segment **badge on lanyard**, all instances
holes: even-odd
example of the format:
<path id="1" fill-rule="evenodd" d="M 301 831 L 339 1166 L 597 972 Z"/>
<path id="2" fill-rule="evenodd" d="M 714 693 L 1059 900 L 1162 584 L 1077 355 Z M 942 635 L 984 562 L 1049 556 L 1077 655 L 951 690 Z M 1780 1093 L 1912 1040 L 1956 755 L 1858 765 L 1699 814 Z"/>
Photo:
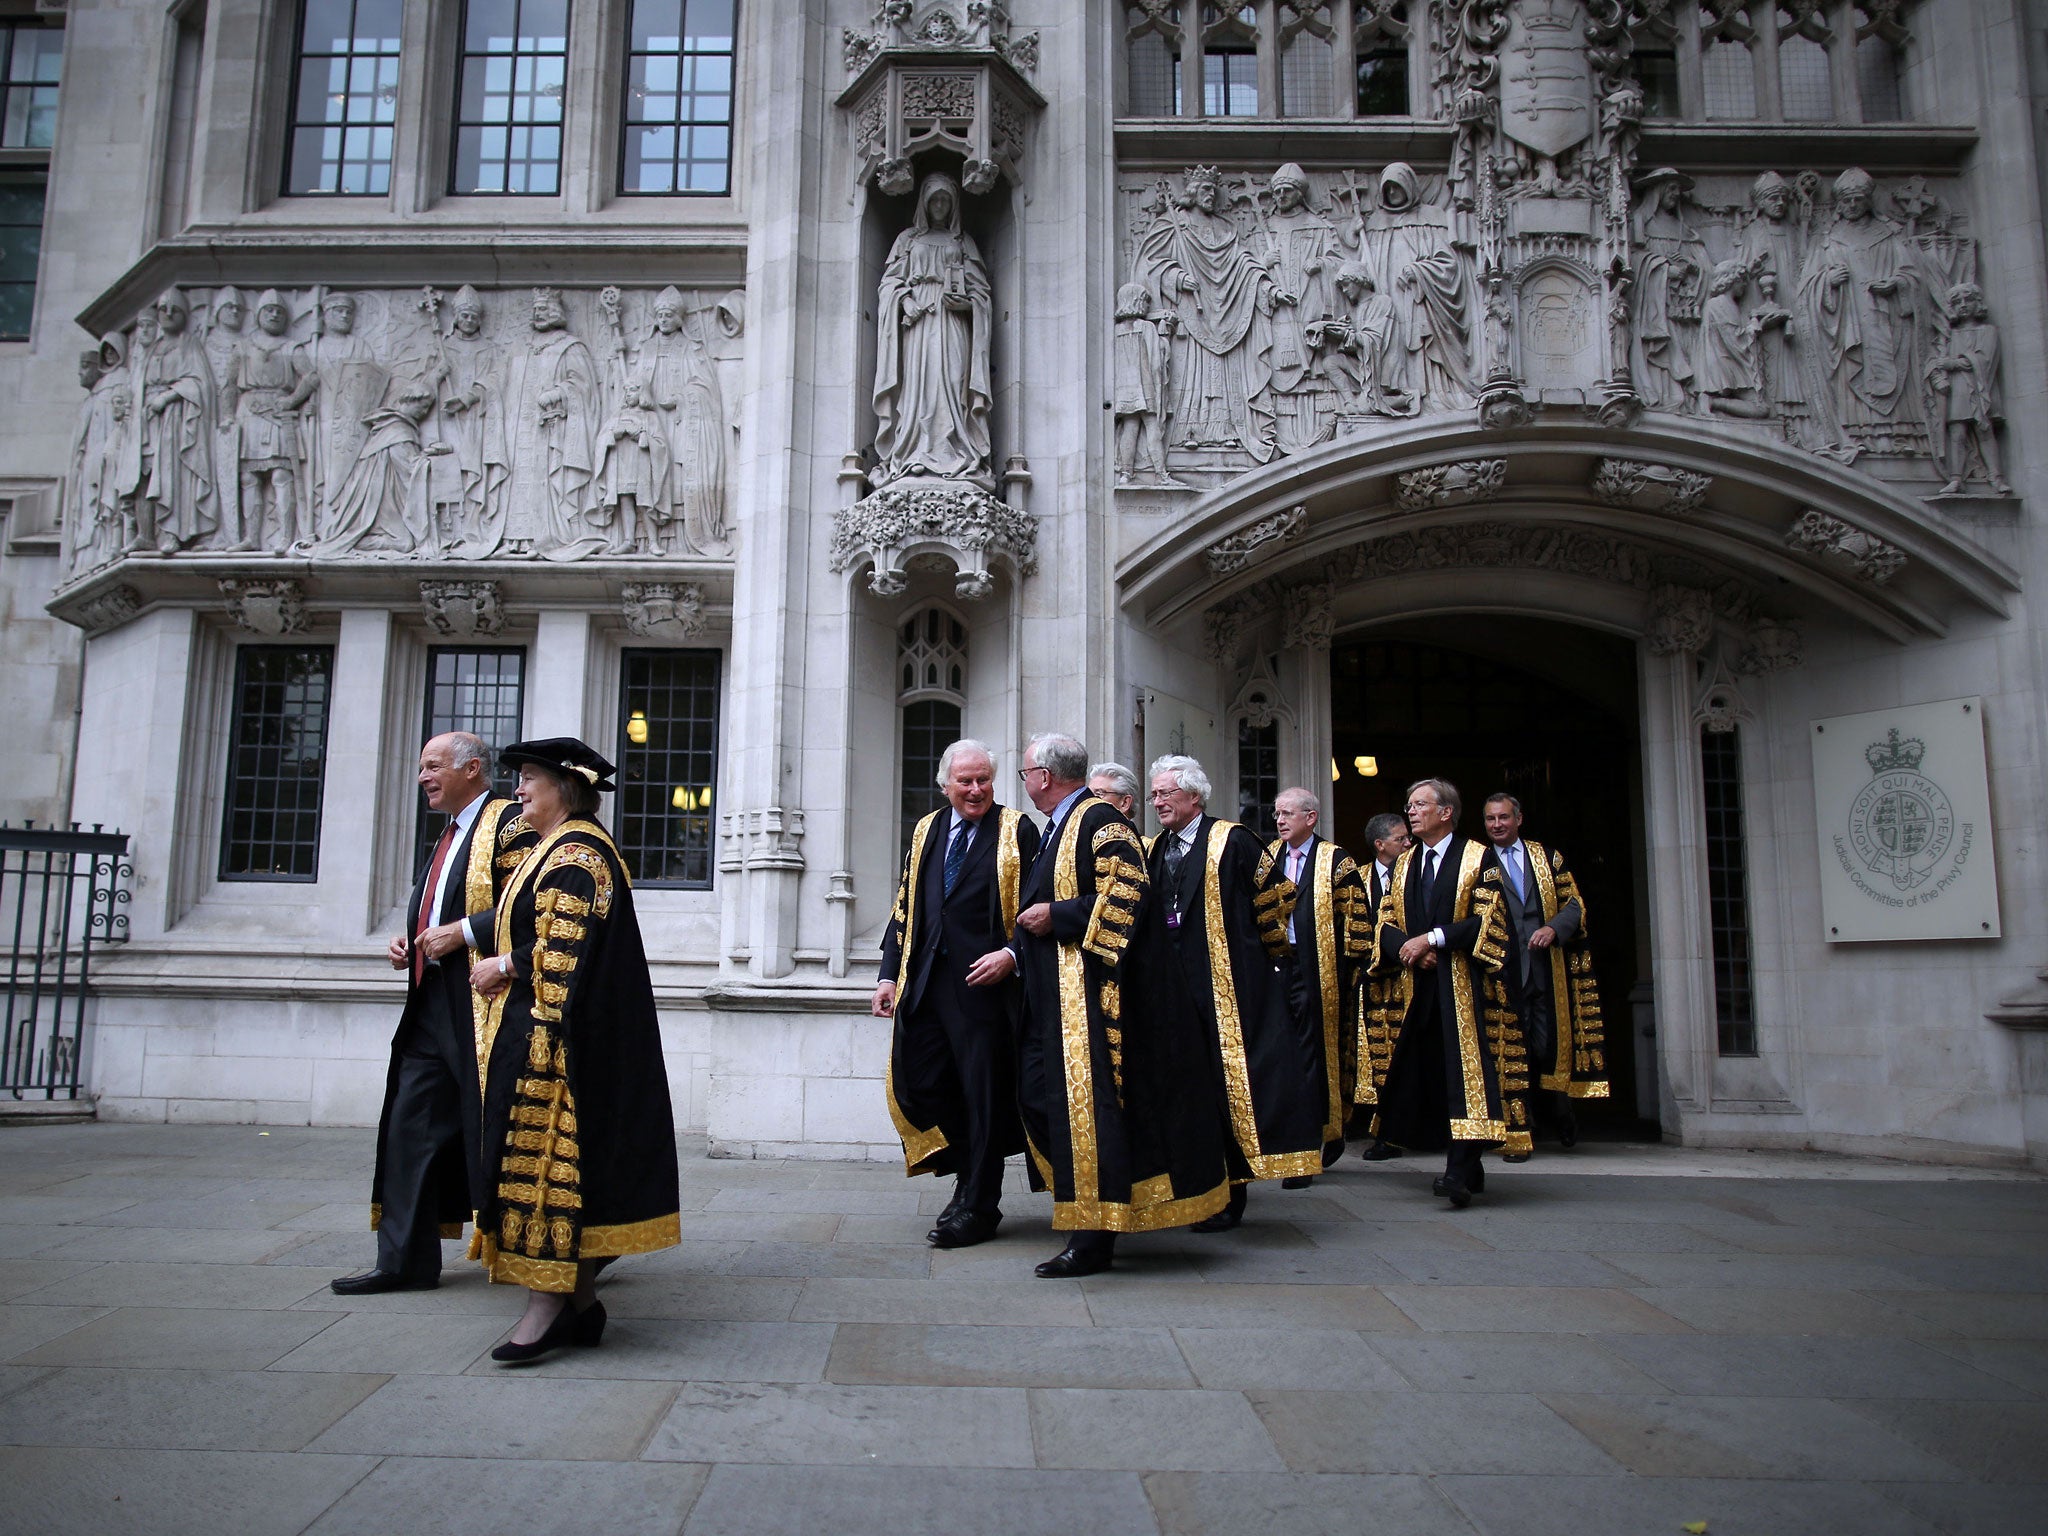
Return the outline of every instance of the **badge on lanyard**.
<path id="1" fill-rule="evenodd" d="M 1181 924 L 1182 920 L 1180 912 L 1175 908 L 1169 907 L 1166 918 L 1166 925 L 1170 930 L 1178 928 Z"/>

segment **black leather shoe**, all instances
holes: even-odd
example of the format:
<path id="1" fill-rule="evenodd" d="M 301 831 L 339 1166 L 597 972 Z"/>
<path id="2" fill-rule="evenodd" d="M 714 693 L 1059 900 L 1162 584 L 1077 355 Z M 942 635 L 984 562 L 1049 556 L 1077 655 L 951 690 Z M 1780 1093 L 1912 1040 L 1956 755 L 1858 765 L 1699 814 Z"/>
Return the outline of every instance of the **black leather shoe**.
<path id="1" fill-rule="evenodd" d="M 1566 1150 L 1574 1148 L 1578 1142 L 1578 1129 L 1575 1115 L 1567 1108 L 1562 1114 L 1559 1130 L 1559 1144 Z"/>
<path id="2" fill-rule="evenodd" d="M 1197 1233 L 1215 1233 L 1233 1230 L 1241 1224 L 1243 1213 L 1242 1208 L 1227 1208 L 1191 1225 L 1190 1230 Z"/>
<path id="3" fill-rule="evenodd" d="M 572 1303 L 565 1305 L 539 1339 L 527 1344 L 505 1342 L 491 1351 L 493 1360 L 506 1364 L 530 1363 L 564 1345 L 595 1346 L 601 1341 L 607 1318 L 602 1302 L 594 1301 L 591 1306 L 579 1312 Z"/>
<path id="4" fill-rule="evenodd" d="M 1453 1209 L 1464 1209 L 1470 1205 L 1473 1192 L 1463 1179 L 1446 1176 L 1437 1181 L 1436 1193 L 1448 1199 Z"/>
<path id="5" fill-rule="evenodd" d="M 931 1235 L 931 1245 L 940 1249 L 952 1249 L 973 1246 L 991 1239 L 995 1235 L 1002 1219 L 1000 1212 L 987 1216 L 967 1209 L 940 1224 Z"/>
<path id="6" fill-rule="evenodd" d="M 1284 1190 L 1298 1190 L 1312 1187 L 1315 1181 L 1313 1176 L 1292 1176 L 1282 1180 L 1280 1187 Z"/>
<path id="7" fill-rule="evenodd" d="M 1362 1160 L 1374 1162 L 1396 1159 L 1403 1155 L 1402 1149 L 1376 1139 L 1372 1144 L 1363 1150 L 1360 1155 Z"/>
<path id="8" fill-rule="evenodd" d="M 439 1276 L 417 1278 L 374 1269 L 358 1274 L 330 1280 L 330 1289 L 334 1294 L 348 1296 L 381 1294 L 387 1292 L 432 1290 L 438 1288 Z"/>
<path id="9" fill-rule="evenodd" d="M 948 1203 L 936 1219 L 934 1227 L 926 1235 L 927 1241 L 937 1245 L 940 1230 L 961 1215 L 965 1204 L 964 1181 L 956 1180 L 953 1193 Z"/>
<path id="10" fill-rule="evenodd" d="M 1518 1152 L 1514 1153 L 1503 1153 L 1501 1160 L 1507 1164 L 1520 1164 L 1530 1161 L 1532 1154 L 1527 1152 Z"/>
<path id="11" fill-rule="evenodd" d="M 1333 1167 L 1340 1159 L 1345 1149 L 1345 1140 L 1341 1137 L 1325 1143 L 1322 1152 L 1322 1166 L 1326 1169 Z"/>
<path id="12" fill-rule="evenodd" d="M 1035 1275 L 1040 1278 L 1079 1278 L 1110 1270 L 1113 1260 L 1113 1252 L 1099 1249 L 1078 1249 L 1071 1245 L 1051 1259 L 1035 1266 Z"/>

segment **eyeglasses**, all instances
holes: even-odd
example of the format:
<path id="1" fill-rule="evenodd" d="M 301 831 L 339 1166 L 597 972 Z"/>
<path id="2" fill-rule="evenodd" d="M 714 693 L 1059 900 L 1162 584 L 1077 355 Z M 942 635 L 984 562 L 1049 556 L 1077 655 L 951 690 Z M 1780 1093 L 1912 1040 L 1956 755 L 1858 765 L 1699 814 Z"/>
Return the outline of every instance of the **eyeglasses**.
<path id="1" fill-rule="evenodd" d="M 1021 781 L 1029 783 L 1029 776 L 1033 773 L 1045 773 L 1050 780 L 1050 770 L 1040 765 L 1031 765 L 1018 770 L 1018 776 Z"/>

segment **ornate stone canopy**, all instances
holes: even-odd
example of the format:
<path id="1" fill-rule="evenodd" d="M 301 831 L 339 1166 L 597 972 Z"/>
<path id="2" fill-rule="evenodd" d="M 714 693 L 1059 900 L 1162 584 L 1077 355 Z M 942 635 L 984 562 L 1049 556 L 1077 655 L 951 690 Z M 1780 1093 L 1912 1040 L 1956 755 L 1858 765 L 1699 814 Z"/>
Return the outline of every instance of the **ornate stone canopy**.
<path id="1" fill-rule="evenodd" d="M 1615 628 L 1642 631 L 1645 596 L 1672 583 L 1723 591 L 1722 617 L 1779 621 L 1827 613 L 1896 641 L 1943 634 L 1954 614 L 1970 607 L 2000 615 L 2019 584 L 2015 569 L 1938 508 L 1861 473 L 1704 421 L 1667 425 L 1649 419 L 1619 434 L 1577 413 L 1547 412 L 1512 433 L 1420 422 L 1366 444 L 1342 441 L 1274 465 L 1206 494 L 1118 562 L 1117 580 L 1126 609 L 1149 625 L 1175 627 L 1266 586 L 1271 597 L 1293 582 L 1337 580 L 1340 611 L 1347 591 L 1390 582 L 1415 601 L 1573 613 Z M 1249 536 L 1280 516 L 1290 522 L 1289 538 L 1252 541 Z M 1249 558 L 1214 559 L 1250 544 Z"/>

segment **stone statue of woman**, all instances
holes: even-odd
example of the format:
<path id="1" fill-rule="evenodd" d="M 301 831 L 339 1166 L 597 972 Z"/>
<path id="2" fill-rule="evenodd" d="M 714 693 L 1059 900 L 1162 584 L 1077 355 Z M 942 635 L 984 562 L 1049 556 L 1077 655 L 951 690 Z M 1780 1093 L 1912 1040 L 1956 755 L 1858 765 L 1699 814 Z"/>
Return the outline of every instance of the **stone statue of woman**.
<path id="1" fill-rule="evenodd" d="M 931 173 L 919 187 L 913 223 L 894 241 L 879 285 L 877 359 L 873 399 L 877 422 L 871 483 L 878 487 L 911 476 L 970 481 L 994 489 L 989 425 L 991 289 L 987 269 L 973 240 L 962 232 L 959 187 L 950 176 Z"/>

